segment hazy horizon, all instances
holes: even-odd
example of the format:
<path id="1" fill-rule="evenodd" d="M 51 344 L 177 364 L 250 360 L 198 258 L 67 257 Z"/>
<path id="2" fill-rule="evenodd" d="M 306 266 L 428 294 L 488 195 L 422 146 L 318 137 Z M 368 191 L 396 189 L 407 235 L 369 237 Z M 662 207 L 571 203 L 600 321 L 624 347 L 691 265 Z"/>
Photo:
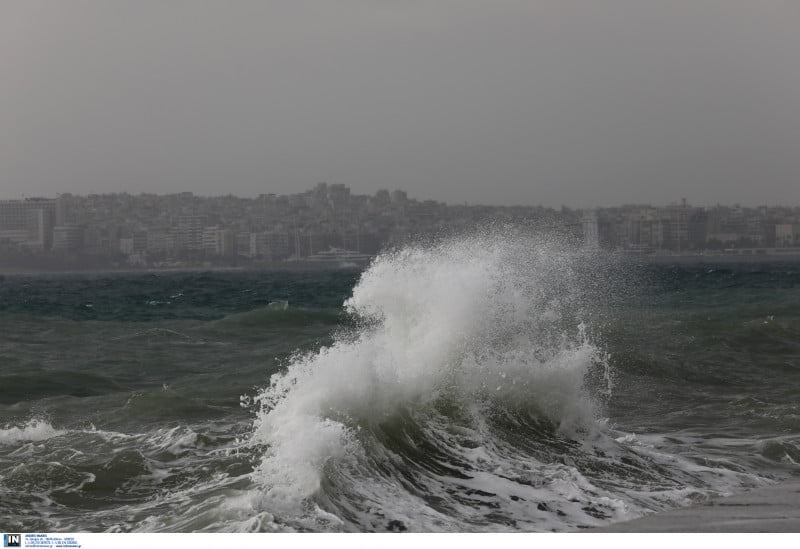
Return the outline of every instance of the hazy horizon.
<path id="1" fill-rule="evenodd" d="M 799 3 L 775 1 L 642 2 L 611 0 L 598 3 L 449 0 L 434 3 L 345 0 L 338 2 L 287 1 L 218 3 L 194 2 L 37 2 L 13 0 L 4 3 L 0 23 L 0 122 L 0 199 L 111 192 L 248 196 L 303 192 L 321 181 L 346 184 L 357 194 L 400 188 L 414 198 L 457 203 L 585 208 L 632 204 L 666 205 L 686 198 L 690 204 L 797 205 L 800 201 L 800 71 L 797 64 Z"/>
<path id="2" fill-rule="evenodd" d="M 459 206 L 463 205 L 472 206 L 501 207 L 542 207 L 556 209 L 564 207 L 575 210 L 600 209 L 634 206 L 653 207 L 657 208 L 681 204 L 682 200 L 673 200 L 666 202 L 629 202 L 611 203 L 600 205 L 577 206 L 567 203 L 549 205 L 533 202 L 527 203 L 503 204 L 461 201 L 455 201 L 446 197 L 442 199 L 430 199 L 416 196 L 404 189 L 392 189 L 380 188 L 375 191 L 357 192 L 351 189 L 352 194 L 370 196 L 379 190 L 393 191 L 398 190 L 407 192 L 408 199 L 420 201 L 432 200 L 451 206 Z M 24 195 L 17 197 L 4 197 L 0 196 L 0 200 L 54 199 L 63 194 L 71 194 L 78 197 L 86 197 L 90 194 L 108 195 L 115 194 L 128 194 L 132 196 L 145 195 L 166 196 L 190 192 L 198 198 L 207 199 L 223 198 L 229 196 L 241 199 L 257 199 L 259 194 L 244 195 L 231 192 L 209 193 L 198 193 L 190 191 L 159 192 L 155 191 L 145 191 L 133 193 L 123 190 L 98 193 L 70 193 L 66 192 L 53 195 Z M 687 205 L 693 207 L 711 208 L 716 207 L 734 207 L 755 208 L 766 207 L 770 208 L 777 207 L 800 208 L 800 203 L 791 204 L 769 203 L 749 203 L 720 201 L 705 203 L 694 203 L 687 199 Z M 276 193 L 277 196 L 293 194 L 301 194 L 313 190 L 316 185 L 311 185 L 306 188 Z"/>

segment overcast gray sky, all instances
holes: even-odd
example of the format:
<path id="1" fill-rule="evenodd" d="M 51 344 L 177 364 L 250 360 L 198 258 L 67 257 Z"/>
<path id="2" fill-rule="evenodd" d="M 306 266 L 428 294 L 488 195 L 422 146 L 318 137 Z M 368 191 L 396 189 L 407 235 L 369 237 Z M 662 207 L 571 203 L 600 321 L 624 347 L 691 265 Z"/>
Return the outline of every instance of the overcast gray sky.
<path id="1" fill-rule="evenodd" d="M 119 191 L 249 195 L 300 192 L 322 181 L 347 183 L 356 193 L 403 187 L 414 197 L 454 202 L 588 206 L 636 202 L 668 203 L 686 197 L 693 203 L 800 204 L 800 1 L 487 0 L 167 1 L 65 1 L 3 0 L 0 4 L 0 197 Z"/>

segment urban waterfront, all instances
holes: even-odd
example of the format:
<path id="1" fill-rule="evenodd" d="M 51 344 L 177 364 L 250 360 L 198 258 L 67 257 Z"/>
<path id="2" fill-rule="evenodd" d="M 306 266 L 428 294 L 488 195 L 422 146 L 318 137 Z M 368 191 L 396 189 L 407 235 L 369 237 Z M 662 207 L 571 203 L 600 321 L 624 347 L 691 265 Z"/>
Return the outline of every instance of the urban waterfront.
<path id="1" fill-rule="evenodd" d="M 800 207 L 691 206 L 685 200 L 665 206 L 637 205 L 588 209 L 452 204 L 410 198 L 406 192 L 382 190 L 370 195 L 352 193 L 347 185 L 321 183 L 306 192 L 289 195 L 263 194 L 254 198 L 228 196 L 204 197 L 186 193 L 164 195 L 98 194 L 81 196 L 64 193 L 55 198 L 32 198 L 0 201 L 0 270 L 13 271 L 105 269 L 248 268 L 309 268 L 315 264 L 364 266 L 379 251 L 428 238 L 458 234 L 476 227 L 507 223 L 557 232 L 578 246 L 636 257 L 683 261 L 740 258 L 746 261 L 764 259 L 800 259 Z"/>

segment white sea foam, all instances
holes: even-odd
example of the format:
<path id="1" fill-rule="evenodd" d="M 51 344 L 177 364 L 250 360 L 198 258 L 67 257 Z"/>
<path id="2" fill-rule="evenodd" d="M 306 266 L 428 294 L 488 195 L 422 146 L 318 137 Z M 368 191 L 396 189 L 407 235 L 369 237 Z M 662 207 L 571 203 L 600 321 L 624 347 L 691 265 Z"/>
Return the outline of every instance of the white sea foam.
<path id="1" fill-rule="evenodd" d="M 333 462 L 343 469 L 359 461 L 364 451 L 359 441 L 359 427 L 389 417 L 401 409 L 422 409 L 446 398 L 468 407 L 497 404 L 529 408 L 572 436 L 595 427 L 595 401 L 585 388 L 586 373 L 603 357 L 587 339 L 580 321 L 579 279 L 575 267 L 581 258 L 550 241 L 495 231 L 488 234 L 457 239 L 435 245 L 411 247 L 379 257 L 363 275 L 345 306 L 361 323 L 356 333 L 340 335 L 330 347 L 294 358 L 285 373 L 273 375 L 270 386 L 256 399 L 261 405 L 252 442 L 268 448 L 253 477 L 263 486 L 264 508 L 270 511 L 297 509 L 320 488 L 325 467 Z M 384 499 L 397 489 L 387 486 Z M 399 512 L 400 498 L 396 498 L 395 515 Z M 443 519 L 431 511 L 431 521 Z"/>
<path id="2" fill-rule="evenodd" d="M 46 440 L 62 434 L 64 432 L 54 428 L 51 424 L 46 421 L 38 419 L 33 419 L 20 426 L 16 425 L 7 425 L 0 429 L 0 445 L 15 444 L 19 442 Z"/>

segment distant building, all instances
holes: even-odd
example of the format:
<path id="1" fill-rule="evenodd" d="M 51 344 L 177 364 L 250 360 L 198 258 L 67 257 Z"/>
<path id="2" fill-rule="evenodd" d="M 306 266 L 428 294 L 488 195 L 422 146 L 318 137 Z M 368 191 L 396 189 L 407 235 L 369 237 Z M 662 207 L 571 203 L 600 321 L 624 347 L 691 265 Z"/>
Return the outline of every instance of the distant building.
<path id="1" fill-rule="evenodd" d="M 663 248 L 664 244 L 666 228 L 670 225 L 653 209 L 648 207 L 643 207 L 631 212 L 625 216 L 624 227 L 624 233 L 620 235 L 623 247 L 634 250 L 647 251 Z"/>
<path id="2" fill-rule="evenodd" d="M 129 237 L 119 238 L 119 249 L 122 254 L 129 256 L 134 254 L 134 245 L 133 238 Z"/>
<path id="3" fill-rule="evenodd" d="M 0 239 L 4 238 L 15 242 L 32 250 L 42 251 L 50 249 L 52 244 L 52 229 L 55 217 L 56 201 L 52 199 L 36 198 L 30 198 L 23 200 L 6 200 L 0 201 Z M 27 234 L 22 240 L 22 230 Z"/>
<path id="4" fill-rule="evenodd" d="M 53 243 L 52 247 L 53 251 L 66 252 L 76 252 L 82 250 L 84 246 L 84 228 L 76 225 L 58 225 L 53 228 Z"/>
<path id="5" fill-rule="evenodd" d="M 171 228 L 155 228 L 146 230 L 146 249 L 148 254 L 161 255 L 170 255 L 175 249 L 176 245 L 176 241 L 174 233 Z"/>
<path id="6" fill-rule="evenodd" d="M 348 206 L 350 199 L 350 188 L 343 184 L 332 184 L 328 186 L 328 202 L 331 208 L 336 212 L 341 213 L 348 210 Z"/>
<path id="7" fill-rule="evenodd" d="M 599 240 L 598 221 L 597 214 L 593 211 L 588 213 L 582 218 L 583 234 L 583 244 L 586 249 L 593 250 L 599 249 L 600 245 Z"/>
<path id="8" fill-rule="evenodd" d="M 204 228 L 202 234 L 202 244 L 204 253 L 208 255 L 224 256 L 227 257 L 235 255 L 236 251 L 236 240 L 233 231 L 215 226 Z"/>
<path id="9" fill-rule="evenodd" d="M 120 238 L 120 251 L 124 254 L 129 256 L 132 255 L 145 255 L 147 248 L 147 232 L 143 231 L 138 231 L 133 233 L 129 237 Z"/>
<path id="10" fill-rule="evenodd" d="M 689 215 L 688 224 L 688 239 L 689 247 L 696 250 L 704 249 L 706 245 L 708 233 L 708 216 L 706 211 L 701 208 L 693 208 Z"/>
<path id="11" fill-rule="evenodd" d="M 689 235 L 689 216 L 690 210 L 684 198 L 681 204 L 667 207 L 668 233 L 667 247 L 678 252 L 684 251 L 688 249 Z"/>
<path id="12" fill-rule="evenodd" d="M 87 226 L 84 231 L 84 249 L 87 254 L 94 255 L 113 255 L 119 252 L 119 231 L 117 227 L 105 227 Z"/>
<path id="13" fill-rule="evenodd" d="M 263 232 L 259 233 L 251 233 L 249 243 L 249 257 L 262 259 L 270 262 L 283 260 L 290 255 L 289 244 L 289 237 L 288 233 L 272 232 Z"/>
<path id="14" fill-rule="evenodd" d="M 391 202 L 391 195 L 388 190 L 380 189 L 375 194 L 372 200 L 375 205 L 379 207 L 383 207 L 388 206 Z"/>
<path id="15" fill-rule="evenodd" d="M 9 243 L 19 247 L 27 247 L 29 234 L 27 229 L 16 230 L 10 229 L 0 230 L 0 243 L 3 244 Z"/>
<path id="16" fill-rule="evenodd" d="M 76 201 L 76 197 L 69 193 L 65 193 L 58 196 L 55 201 L 55 226 L 62 226 L 77 225 L 78 221 L 76 217 L 76 211 L 75 207 Z"/>
<path id="17" fill-rule="evenodd" d="M 241 232 L 236 234 L 235 239 L 236 251 L 237 255 L 245 257 L 251 257 L 250 232 Z"/>
<path id="18" fill-rule="evenodd" d="M 781 223 L 775 225 L 775 247 L 791 247 L 800 244 L 800 225 L 789 223 Z"/>
<path id="19" fill-rule="evenodd" d="M 181 251 L 199 251 L 203 250 L 203 230 L 205 222 L 205 216 L 197 215 L 186 215 L 177 217 L 175 236 L 176 234 L 176 248 Z"/>

